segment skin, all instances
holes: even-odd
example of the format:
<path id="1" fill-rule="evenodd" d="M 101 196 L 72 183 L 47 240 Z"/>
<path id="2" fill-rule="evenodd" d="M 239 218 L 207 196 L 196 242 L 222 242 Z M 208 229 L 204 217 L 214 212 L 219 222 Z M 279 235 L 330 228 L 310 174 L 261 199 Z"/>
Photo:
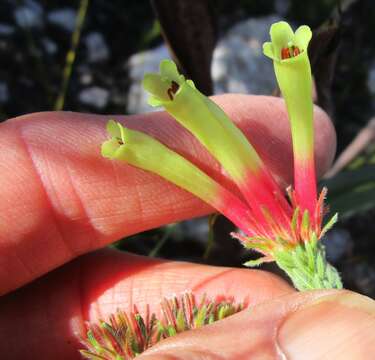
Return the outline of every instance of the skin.
<path id="1" fill-rule="evenodd" d="M 196 198 L 155 176 L 135 168 L 109 161 L 100 156 L 99 144 L 106 138 L 105 124 L 109 117 L 69 113 L 37 113 L 9 120 L 0 125 L 0 294 L 0 350 L 6 359 L 78 359 L 79 338 L 84 332 L 84 322 L 106 317 L 120 307 L 128 311 L 135 303 L 142 312 L 146 303 L 156 310 L 161 297 L 191 289 L 198 297 L 204 293 L 211 297 L 223 294 L 233 296 L 237 301 L 248 300 L 249 309 L 205 328 L 185 333 L 161 343 L 138 358 L 150 359 L 371 359 L 375 351 L 375 305 L 371 299 L 346 291 L 321 291 L 298 293 L 282 280 L 271 274 L 257 270 L 220 268 L 188 263 L 151 259 L 101 248 L 119 238 L 171 222 L 207 214 L 212 210 Z M 276 98 L 226 95 L 214 98 L 247 135 L 283 186 L 292 180 L 292 157 L 287 118 L 282 101 Z M 232 185 L 218 165 L 189 134 L 164 113 L 114 118 L 132 128 L 143 130 L 184 155 L 227 186 Z M 321 110 L 315 109 L 317 173 L 321 175 L 328 169 L 335 151 L 335 135 L 329 119 Z"/>

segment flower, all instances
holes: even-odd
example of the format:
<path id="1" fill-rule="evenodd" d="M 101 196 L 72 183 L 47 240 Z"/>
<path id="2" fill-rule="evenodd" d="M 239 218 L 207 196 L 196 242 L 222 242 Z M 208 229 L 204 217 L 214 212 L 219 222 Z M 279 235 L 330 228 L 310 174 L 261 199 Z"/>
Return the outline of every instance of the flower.
<path id="1" fill-rule="evenodd" d="M 100 359 L 107 360 L 132 360 L 161 340 L 185 331 L 199 328 L 225 318 L 239 312 L 247 307 L 247 302 L 236 304 L 232 298 L 218 297 L 212 300 L 203 295 L 202 299 L 198 302 L 195 296 L 190 292 L 186 292 L 179 297 L 165 298 L 161 301 L 160 306 L 162 315 L 159 320 L 155 314 L 150 312 L 150 307 L 146 306 L 146 313 L 143 317 L 134 304 L 134 311 L 128 312 L 120 310 L 110 316 L 108 321 L 101 320 L 96 324 L 88 324 L 86 336 L 81 341 L 85 348 L 79 351 L 85 359 L 96 360 Z"/>
<path id="2" fill-rule="evenodd" d="M 193 134 L 202 144 L 220 163 L 239 188 L 249 206 L 258 218 L 265 220 L 262 208 L 267 207 L 281 224 L 286 225 L 284 212 L 289 209 L 282 193 L 255 150 L 244 135 L 233 123 L 219 106 L 196 89 L 193 82 L 179 75 L 176 65 L 171 60 L 163 60 L 160 65 L 160 74 L 146 74 L 143 83 L 144 87 L 151 95 L 149 101 L 150 105 L 155 106 L 163 105 L 167 112 L 173 116 L 179 123 Z M 254 191 L 256 187 L 258 191 Z"/>
<path id="3" fill-rule="evenodd" d="M 312 82 L 311 69 L 307 51 L 309 42 L 312 36 L 311 29 L 307 26 L 300 26 L 294 34 L 288 23 L 281 21 L 272 25 L 270 30 L 271 42 L 266 42 L 263 46 L 263 50 L 265 55 L 273 60 L 274 68 L 277 80 L 282 94 L 286 102 L 288 112 L 291 125 L 295 169 L 294 184 L 295 191 L 298 203 L 304 211 L 305 208 L 312 214 L 316 206 L 317 199 L 314 154 L 313 104 L 312 101 Z"/>
<path id="4" fill-rule="evenodd" d="M 207 175 L 193 164 L 181 156 L 150 136 L 141 132 L 129 129 L 114 121 L 110 120 L 107 125 L 107 131 L 113 137 L 102 144 L 102 155 L 110 159 L 116 159 L 137 167 L 154 173 L 195 195 L 222 213 L 235 224 L 240 228 L 250 232 L 254 221 L 248 208 L 244 202 Z"/>
<path id="5" fill-rule="evenodd" d="M 181 156 L 145 134 L 125 128 L 112 120 L 107 127 L 113 138 L 102 145 L 103 156 L 119 159 L 139 168 L 153 172 L 197 196 L 225 215 L 239 227 L 244 234 L 231 234 L 246 247 L 260 252 L 264 256 L 255 261 L 249 261 L 245 265 L 254 266 L 266 261 L 275 261 L 291 278 L 295 286 L 301 290 L 316 288 L 342 288 L 339 274 L 325 259 L 324 249 L 318 241 L 337 219 L 336 215 L 323 227 L 325 188 L 317 198 L 317 186 L 315 177 L 313 115 L 311 71 L 307 53 L 311 32 L 307 26 L 302 26 L 294 34 L 288 23 L 280 22 L 271 26 L 271 42 L 264 44 L 264 53 L 273 59 L 276 76 L 286 103 L 291 125 L 294 159 L 295 190 L 288 189 L 289 202 L 254 148 L 240 130 L 216 104 L 197 90 L 192 81 L 179 74 L 176 65 L 170 60 L 162 60 L 159 74 L 146 74 L 143 83 L 144 87 L 151 95 L 149 102 L 152 106 L 162 106 L 184 127 L 191 132 L 212 155 L 217 159 L 240 190 L 241 196 L 236 195 L 224 187 Z"/>

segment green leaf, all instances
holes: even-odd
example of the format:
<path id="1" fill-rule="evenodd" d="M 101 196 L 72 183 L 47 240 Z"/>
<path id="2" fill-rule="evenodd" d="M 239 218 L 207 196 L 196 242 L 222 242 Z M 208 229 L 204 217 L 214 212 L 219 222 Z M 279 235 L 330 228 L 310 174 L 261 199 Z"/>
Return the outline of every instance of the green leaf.
<path id="1" fill-rule="evenodd" d="M 356 189 L 345 194 L 342 194 L 330 200 L 330 207 L 331 211 L 340 213 L 340 218 L 346 218 L 354 215 L 360 212 L 367 211 L 375 207 L 375 187 L 367 189 L 366 190 Z"/>
<path id="2" fill-rule="evenodd" d="M 268 260 L 266 257 L 261 257 L 255 260 L 250 260 L 244 263 L 243 265 L 247 267 L 255 267 L 259 266 Z"/>
<path id="3" fill-rule="evenodd" d="M 338 213 L 335 214 L 335 215 L 331 217 L 329 221 L 325 224 L 321 232 L 321 236 L 325 236 L 323 235 L 328 232 L 334 225 L 337 222 L 338 218 Z"/>
<path id="4" fill-rule="evenodd" d="M 355 170 L 345 171 L 341 172 L 332 178 L 324 180 L 319 183 L 320 187 L 327 187 L 329 190 L 329 197 L 332 201 L 338 196 L 353 191 L 357 188 L 362 186 L 366 184 L 374 184 L 375 180 L 375 165 L 367 165 Z"/>

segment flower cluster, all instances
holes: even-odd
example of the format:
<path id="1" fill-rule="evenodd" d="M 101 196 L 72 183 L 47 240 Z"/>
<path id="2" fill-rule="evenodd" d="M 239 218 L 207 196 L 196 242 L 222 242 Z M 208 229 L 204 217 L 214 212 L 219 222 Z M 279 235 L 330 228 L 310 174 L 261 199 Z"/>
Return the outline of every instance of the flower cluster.
<path id="1" fill-rule="evenodd" d="M 286 22 L 279 22 L 271 26 L 271 42 L 264 43 L 264 53 L 273 60 L 277 80 L 286 103 L 291 126 L 294 160 L 294 189 L 289 188 L 286 193 L 280 188 L 252 145 L 218 105 L 198 91 L 191 80 L 186 80 L 172 61 L 165 60 L 160 63 L 160 74 L 146 74 L 143 83 L 145 89 L 151 94 L 149 102 L 153 106 L 162 106 L 184 127 L 191 132 L 210 153 L 217 159 L 238 188 L 240 196 L 226 188 L 183 157 L 144 133 L 125 128 L 120 124 L 110 120 L 107 129 L 113 138 L 102 145 L 102 154 L 108 158 L 121 160 L 136 167 L 153 172 L 202 199 L 227 217 L 241 230 L 243 234 L 232 234 L 248 248 L 254 249 L 263 255 L 259 260 L 246 262 L 249 267 L 268 261 L 275 261 L 291 278 L 295 286 L 301 290 L 319 288 L 338 288 L 342 286 L 338 273 L 326 260 L 323 247 L 319 241 L 336 220 L 336 215 L 323 226 L 325 211 L 324 201 L 326 193 L 325 188 L 318 197 L 315 173 L 312 90 L 311 70 L 307 50 L 312 31 L 306 26 L 302 26 L 294 33 Z"/>
<path id="2" fill-rule="evenodd" d="M 184 331 L 195 329 L 225 318 L 246 308 L 246 304 L 235 304 L 232 299 L 217 298 L 209 301 L 205 295 L 198 303 L 193 293 L 187 292 L 179 297 L 165 298 L 161 303 L 162 318 L 158 320 L 155 314 L 150 315 L 149 306 L 143 318 L 137 308 L 128 313 L 118 310 L 116 314 L 111 315 L 108 321 L 101 321 L 97 324 L 88 325 L 87 336 L 82 342 L 86 349 L 80 351 L 84 358 L 92 360 L 100 359 L 107 360 L 131 360 L 161 340 L 175 335 Z"/>

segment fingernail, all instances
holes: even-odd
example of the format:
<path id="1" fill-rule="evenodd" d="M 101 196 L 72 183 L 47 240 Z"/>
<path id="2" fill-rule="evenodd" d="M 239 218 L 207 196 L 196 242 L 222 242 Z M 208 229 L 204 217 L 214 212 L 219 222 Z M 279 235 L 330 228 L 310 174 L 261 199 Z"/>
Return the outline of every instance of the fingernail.
<path id="1" fill-rule="evenodd" d="M 331 359 L 349 360 L 358 359 L 373 359 L 375 355 L 375 302 L 369 298 L 347 291 L 343 291 L 333 295 L 326 296 L 297 310 L 286 318 L 279 330 L 277 339 L 280 350 L 288 360 L 302 359 L 306 360 Z"/>

